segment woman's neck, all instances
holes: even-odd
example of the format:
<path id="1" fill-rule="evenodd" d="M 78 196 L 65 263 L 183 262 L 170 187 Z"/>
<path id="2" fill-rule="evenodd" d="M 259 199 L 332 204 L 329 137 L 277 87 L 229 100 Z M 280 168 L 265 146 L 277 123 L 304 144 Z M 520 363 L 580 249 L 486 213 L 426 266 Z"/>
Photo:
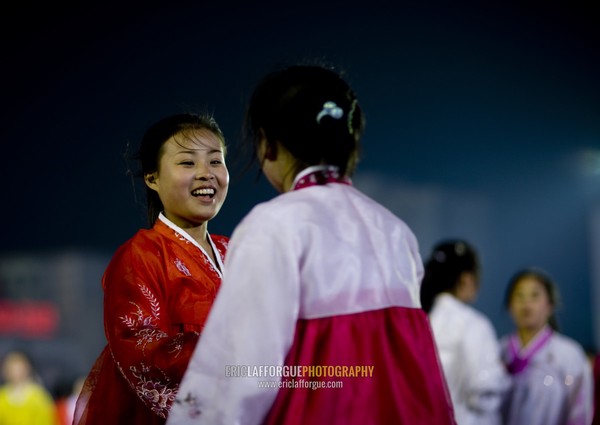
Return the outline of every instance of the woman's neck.
<path id="1" fill-rule="evenodd" d="M 193 227 L 183 228 L 189 235 L 191 237 L 197 242 L 204 248 L 206 249 L 207 246 L 210 246 L 207 235 L 207 226 L 205 222 L 201 226 L 197 226 Z"/>
<path id="2" fill-rule="evenodd" d="M 545 328 L 545 325 L 544 325 L 540 327 L 530 328 L 519 328 L 518 331 L 519 338 L 523 347 L 528 345 L 540 332 L 541 330 Z"/>
<path id="3" fill-rule="evenodd" d="M 210 247 L 210 243 L 208 239 L 208 221 L 204 221 L 203 223 L 198 225 L 186 224 L 182 225 L 176 223 L 170 219 L 163 213 L 159 214 L 159 219 L 161 220 L 170 227 L 177 231 L 183 231 L 187 235 L 187 239 L 191 239 L 197 243 L 206 250 L 207 247 Z"/>
<path id="4" fill-rule="evenodd" d="M 192 238 L 203 248 L 205 252 L 211 259 L 216 267 L 219 268 L 219 264 L 216 258 L 216 256 L 211 243 L 208 236 L 207 223 L 205 222 L 202 226 L 194 227 L 185 229 Z"/>

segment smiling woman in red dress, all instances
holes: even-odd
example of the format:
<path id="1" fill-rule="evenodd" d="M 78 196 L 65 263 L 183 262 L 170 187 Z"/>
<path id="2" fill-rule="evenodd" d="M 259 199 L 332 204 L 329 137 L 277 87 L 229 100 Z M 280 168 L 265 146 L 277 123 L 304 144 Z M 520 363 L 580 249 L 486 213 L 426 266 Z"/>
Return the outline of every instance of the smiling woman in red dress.
<path id="1" fill-rule="evenodd" d="M 221 282 L 224 257 L 229 238 L 208 234 L 207 222 L 217 215 L 227 195 L 229 180 L 225 159 L 226 148 L 223 134 L 212 117 L 182 114 L 163 119 L 150 128 L 143 138 L 138 156 L 147 188 L 148 213 L 152 228 L 140 230 L 117 250 L 106 270 L 102 282 L 104 293 L 104 323 L 107 345 L 93 366 L 77 402 L 74 424 L 148 425 L 163 424 L 177 392 L 180 382 Z"/>

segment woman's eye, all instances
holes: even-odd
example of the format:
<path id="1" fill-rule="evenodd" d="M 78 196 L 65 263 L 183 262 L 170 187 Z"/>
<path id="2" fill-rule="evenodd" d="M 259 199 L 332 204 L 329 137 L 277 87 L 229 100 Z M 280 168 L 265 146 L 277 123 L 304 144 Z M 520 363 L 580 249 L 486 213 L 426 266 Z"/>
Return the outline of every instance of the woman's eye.
<path id="1" fill-rule="evenodd" d="M 181 163 L 180 161 L 180 165 L 187 165 L 189 166 L 194 165 L 193 161 L 182 161 Z"/>
<path id="2" fill-rule="evenodd" d="M 212 159 L 211 164 L 218 165 L 222 164 L 223 162 L 220 160 L 213 160 Z"/>

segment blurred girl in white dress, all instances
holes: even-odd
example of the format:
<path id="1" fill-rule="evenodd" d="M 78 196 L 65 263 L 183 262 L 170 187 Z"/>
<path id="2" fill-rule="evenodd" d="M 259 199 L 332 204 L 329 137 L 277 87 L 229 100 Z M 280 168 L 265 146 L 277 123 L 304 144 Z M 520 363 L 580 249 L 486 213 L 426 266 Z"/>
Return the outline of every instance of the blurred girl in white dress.
<path id="1" fill-rule="evenodd" d="M 509 385 L 509 379 L 499 356 L 499 346 L 496 332 L 491 322 L 486 316 L 471 305 L 476 299 L 480 285 L 480 265 L 478 255 L 474 247 L 463 240 L 447 240 L 436 244 L 425 265 L 425 273 L 421 290 L 421 300 L 424 310 L 428 312 L 443 369 L 454 406 L 456 420 L 459 425 L 496 425 L 501 422 L 500 407 L 505 392 Z"/>
<path id="2" fill-rule="evenodd" d="M 558 326 L 554 314 L 558 301 L 558 294 L 556 286 L 547 273 L 536 269 L 525 269 L 516 273 L 509 282 L 505 299 L 505 304 L 516 326 L 515 332 L 502 338 L 501 343 L 502 357 L 511 375 L 513 384 L 512 389 L 509 393 L 503 411 L 506 425 L 591 425 L 593 410 L 593 380 L 591 368 L 581 344 L 558 332 Z"/>

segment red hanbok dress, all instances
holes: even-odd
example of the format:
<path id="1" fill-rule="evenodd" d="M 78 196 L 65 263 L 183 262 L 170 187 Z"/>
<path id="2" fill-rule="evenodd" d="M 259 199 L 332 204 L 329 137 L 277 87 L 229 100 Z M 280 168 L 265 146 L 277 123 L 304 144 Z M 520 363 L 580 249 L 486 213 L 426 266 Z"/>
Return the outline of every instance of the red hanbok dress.
<path id="1" fill-rule="evenodd" d="M 196 241 L 161 214 L 152 229 L 140 231 L 118 249 L 107 268 L 102 281 L 104 293 L 104 322 L 107 345 L 93 366 L 77 402 L 74 424 L 146 425 L 163 424 L 177 392 L 179 384 L 221 283 L 223 262 L 228 242 L 228 237 L 209 235 L 218 265 L 214 263 Z"/>

